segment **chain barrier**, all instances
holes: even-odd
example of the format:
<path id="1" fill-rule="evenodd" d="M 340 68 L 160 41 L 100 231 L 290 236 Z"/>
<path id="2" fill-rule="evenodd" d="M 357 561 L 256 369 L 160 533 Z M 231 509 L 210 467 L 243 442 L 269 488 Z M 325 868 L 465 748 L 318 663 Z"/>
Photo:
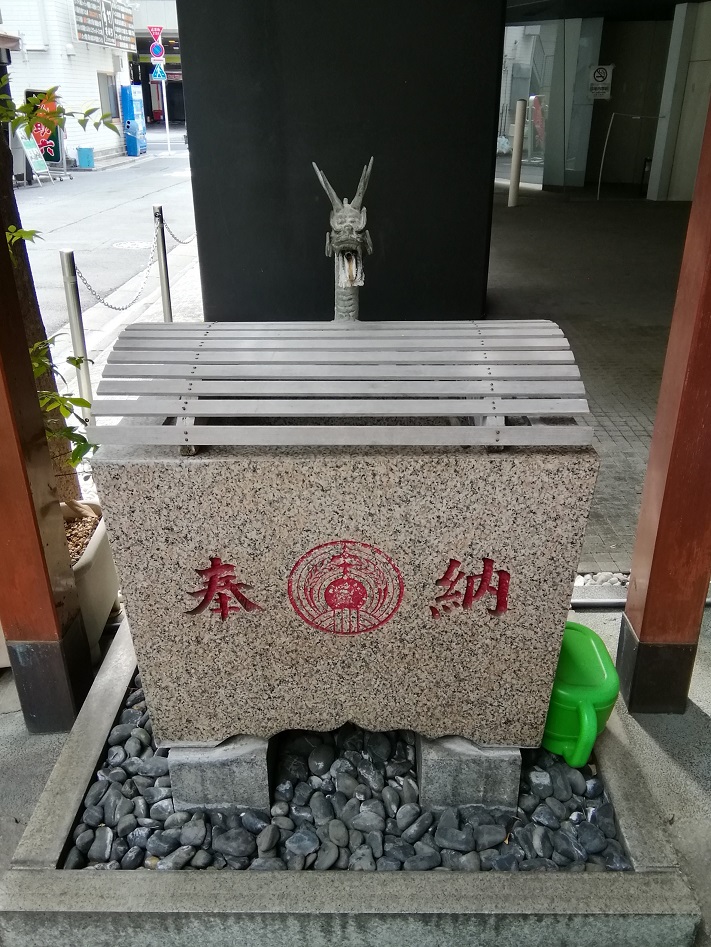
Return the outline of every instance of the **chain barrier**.
<path id="1" fill-rule="evenodd" d="M 164 220 L 164 227 L 168 232 L 179 244 L 186 245 L 192 242 L 196 237 L 196 232 L 186 240 L 182 240 L 176 236 L 168 224 Z"/>
<path id="2" fill-rule="evenodd" d="M 124 311 L 130 308 L 138 299 L 141 295 L 146 285 L 150 272 L 152 266 L 155 260 L 157 245 L 157 231 L 155 231 L 151 251 L 147 265 L 143 271 L 144 275 L 140 288 L 131 301 L 124 305 L 115 305 L 107 302 L 105 297 L 103 297 L 93 288 L 80 270 L 76 265 L 76 271 L 77 275 L 86 288 L 101 304 L 110 309 L 116 311 Z"/>

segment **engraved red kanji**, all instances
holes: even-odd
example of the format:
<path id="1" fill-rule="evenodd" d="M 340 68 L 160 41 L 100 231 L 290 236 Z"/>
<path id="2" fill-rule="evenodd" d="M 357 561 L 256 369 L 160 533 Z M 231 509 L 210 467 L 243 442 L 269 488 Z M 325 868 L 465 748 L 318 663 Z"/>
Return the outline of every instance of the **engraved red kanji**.
<path id="1" fill-rule="evenodd" d="M 223 621 L 227 619 L 230 612 L 238 612 L 242 610 L 249 612 L 261 610 L 261 606 L 248 599 L 244 593 L 252 589 L 251 585 L 236 581 L 235 566 L 228 563 L 223 563 L 220 557 L 210 557 L 210 568 L 195 570 L 206 583 L 205 588 L 187 593 L 196 598 L 202 597 L 202 601 L 192 610 L 187 611 L 187 614 L 199 614 L 208 609 L 212 602 L 216 599 L 218 604 L 209 610 L 220 614 Z M 231 601 L 232 596 L 236 602 Z"/>
<path id="2" fill-rule="evenodd" d="M 435 581 L 437 585 L 445 590 L 435 598 L 435 604 L 430 606 L 432 617 L 436 619 L 441 617 L 441 613 L 447 614 L 455 608 L 470 609 L 474 603 L 488 594 L 496 594 L 496 607 L 486 609 L 492 615 L 504 614 L 508 608 L 508 594 L 510 582 L 510 573 L 505 570 L 497 570 L 498 581 L 496 585 L 492 584 L 494 569 L 494 560 L 490 558 L 483 558 L 483 573 L 467 575 L 460 570 L 461 562 L 452 558 L 443 576 Z"/>

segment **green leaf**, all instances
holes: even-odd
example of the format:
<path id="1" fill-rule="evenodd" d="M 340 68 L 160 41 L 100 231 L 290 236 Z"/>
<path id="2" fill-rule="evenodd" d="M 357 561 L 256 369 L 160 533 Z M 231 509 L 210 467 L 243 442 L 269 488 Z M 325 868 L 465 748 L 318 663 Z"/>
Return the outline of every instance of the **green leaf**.
<path id="1" fill-rule="evenodd" d="M 71 410 L 65 405 L 60 403 L 58 406 L 61 415 L 65 418 L 69 418 L 72 414 Z"/>
<path id="2" fill-rule="evenodd" d="M 83 407 L 90 408 L 92 403 L 80 397 L 67 397 L 67 401 L 71 404 L 78 407 Z"/>

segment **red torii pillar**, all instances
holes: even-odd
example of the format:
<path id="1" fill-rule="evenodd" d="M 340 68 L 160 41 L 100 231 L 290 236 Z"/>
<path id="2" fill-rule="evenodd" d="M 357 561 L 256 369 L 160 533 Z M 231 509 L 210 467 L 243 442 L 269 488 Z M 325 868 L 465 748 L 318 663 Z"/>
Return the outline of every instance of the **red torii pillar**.
<path id="1" fill-rule="evenodd" d="M 622 620 L 617 659 L 622 693 L 630 711 L 641 713 L 684 713 L 711 574 L 711 108 L 707 120 L 695 187 L 643 493 L 626 608 Z"/>
<path id="2" fill-rule="evenodd" d="M 11 259 L 3 236 L 0 248 L 0 494 L 3 499 L 3 523 L 0 532 L 0 619 L 25 720 L 30 732 L 51 732 L 69 730 L 92 682 L 91 664 L 58 503 L 45 432 L 31 368 Z"/>

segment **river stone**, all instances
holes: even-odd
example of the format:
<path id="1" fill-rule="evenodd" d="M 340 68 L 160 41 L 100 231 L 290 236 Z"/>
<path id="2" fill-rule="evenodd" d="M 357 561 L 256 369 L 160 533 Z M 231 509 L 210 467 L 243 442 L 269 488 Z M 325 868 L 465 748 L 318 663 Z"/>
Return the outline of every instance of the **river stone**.
<path id="1" fill-rule="evenodd" d="M 76 870 L 85 868 L 87 863 L 85 857 L 76 847 L 72 847 L 68 853 L 63 866 L 63 869 L 68 870 Z"/>
<path id="2" fill-rule="evenodd" d="M 351 828 L 352 820 L 359 814 L 360 810 L 361 802 L 356 799 L 348 799 L 339 816 L 340 820 L 347 826 Z"/>
<path id="3" fill-rule="evenodd" d="M 396 789 L 389 786 L 385 786 L 382 792 L 382 799 L 386 813 L 386 814 L 394 819 L 400 806 L 400 796 Z"/>
<path id="4" fill-rule="evenodd" d="M 585 794 L 586 788 L 586 779 L 580 771 L 563 763 L 561 767 L 567 778 L 571 787 L 573 793 L 582 796 Z"/>
<path id="5" fill-rule="evenodd" d="M 560 822 L 556 817 L 550 807 L 546 803 L 541 803 L 532 814 L 531 819 L 538 824 L 554 830 L 560 829 Z"/>
<path id="6" fill-rule="evenodd" d="M 213 833 L 213 848 L 218 852 L 226 856 L 241 858 L 252 855 L 256 849 L 256 842 L 253 834 L 243 828 L 228 829 L 227 831 L 215 838 Z"/>
<path id="7" fill-rule="evenodd" d="M 532 840 L 535 853 L 540 857 L 546 859 L 550 859 L 553 852 L 553 846 L 551 840 L 549 831 L 543 826 L 535 825 L 532 831 Z"/>
<path id="8" fill-rule="evenodd" d="M 586 782 L 585 792 L 582 794 L 589 799 L 594 799 L 602 796 L 604 789 L 604 785 L 598 777 L 591 777 Z"/>
<path id="9" fill-rule="evenodd" d="M 349 837 L 349 831 L 343 822 L 337 819 L 333 819 L 328 825 L 329 837 L 332 842 L 340 847 L 344 847 L 348 845 Z"/>
<path id="10" fill-rule="evenodd" d="M 308 757 L 308 767 L 311 773 L 317 776 L 323 776 L 328 772 L 336 757 L 336 751 L 334 747 L 328 744 L 322 744 L 311 751 Z"/>
<path id="11" fill-rule="evenodd" d="M 416 854 L 405 860 L 403 864 L 403 870 L 408 871 L 424 871 L 431 870 L 437 867 L 441 864 L 441 858 L 438 852 L 432 850 L 426 854 Z"/>
<path id="12" fill-rule="evenodd" d="M 104 822 L 104 817 L 103 808 L 96 806 L 91 806 L 84 811 L 81 821 L 91 828 L 96 828 Z"/>
<path id="13" fill-rule="evenodd" d="M 130 737 L 134 726 L 130 722 L 128 723 L 118 724 L 112 728 L 109 734 L 107 742 L 110 747 L 122 744 Z"/>
<path id="14" fill-rule="evenodd" d="M 142 865 L 145 855 L 144 849 L 137 846 L 132 846 L 121 859 L 120 866 L 122 870 L 134 870 L 138 868 Z"/>
<path id="15" fill-rule="evenodd" d="M 549 771 L 553 787 L 553 796 L 562 802 L 566 802 L 572 796 L 572 789 L 566 773 L 561 764 L 556 764 L 550 767 Z"/>
<path id="16" fill-rule="evenodd" d="M 314 869 L 318 871 L 326 870 L 332 867 L 337 862 L 339 855 L 339 849 L 337 845 L 330 841 L 324 841 L 319 849 L 317 858 L 314 864 Z"/>
<path id="17" fill-rule="evenodd" d="M 398 811 L 396 817 L 397 826 L 402 832 L 408 828 L 418 819 L 421 814 L 421 810 L 419 805 L 415 803 L 408 803 L 403 805 Z"/>
<path id="18" fill-rule="evenodd" d="M 492 860 L 491 869 L 494 871 L 505 871 L 507 872 L 519 870 L 519 863 L 514 854 L 510 853 L 504 855 L 500 855 L 496 858 Z"/>
<path id="19" fill-rule="evenodd" d="M 145 849 L 148 841 L 152 835 L 154 830 L 149 828 L 139 826 L 127 836 L 127 842 L 132 847 L 140 847 L 141 849 Z"/>
<path id="20" fill-rule="evenodd" d="M 459 830 L 455 828 L 443 827 L 439 824 L 434 839 L 435 843 L 442 848 L 452 849 L 459 852 L 466 853 L 473 851 L 477 844 L 475 840 L 474 831 L 471 826 L 466 825 L 464 830 Z"/>
<path id="21" fill-rule="evenodd" d="M 305 863 L 305 856 L 297 854 L 286 849 L 283 856 L 287 869 L 298 871 L 303 870 Z"/>
<path id="22" fill-rule="evenodd" d="M 348 870 L 355 871 L 375 871 L 376 867 L 372 851 L 367 845 L 360 845 L 352 854 L 349 859 Z"/>
<path id="23" fill-rule="evenodd" d="M 172 798 L 168 798 L 158 801 L 150 807 L 149 815 L 151 819 L 161 822 L 164 822 L 167 817 L 174 812 L 174 804 Z"/>
<path id="24" fill-rule="evenodd" d="M 361 809 L 360 813 L 352 819 L 351 824 L 352 828 L 366 833 L 372 831 L 379 832 L 383 832 L 385 828 L 385 820 L 372 811 L 364 811 Z"/>
<path id="25" fill-rule="evenodd" d="M 146 845 L 146 851 L 150 854 L 162 858 L 170 854 L 180 846 L 180 838 L 181 830 L 176 828 L 168 830 L 157 831 L 150 837 Z"/>
<path id="26" fill-rule="evenodd" d="M 167 856 L 161 858 L 156 867 L 157 870 L 180 870 L 191 860 L 196 853 L 196 849 L 193 846 L 185 845 L 180 847 Z"/>
<path id="27" fill-rule="evenodd" d="M 284 780 L 276 786 L 274 793 L 274 797 L 276 801 L 281 801 L 290 802 L 293 798 L 294 787 L 290 780 Z"/>
<path id="28" fill-rule="evenodd" d="M 200 818 L 184 811 L 173 812 L 165 821 L 164 826 L 165 829 L 181 827 L 191 821 L 191 820 Z M 134 812 L 135 810 L 135 804 L 134 806 Z"/>
<path id="29" fill-rule="evenodd" d="M 308 806 L 292 805 L 290 808 L 290 817 L 296 826 L 300 826 L 306 823 L 313 824 L 314 822 L 314 816 L 311 810 Z"/>
<path id="30" fill-rule="evenodd" d="M 172 798 L 172 790 L 169 788 L 154 787 L 146 788 L 143 792 L 143 796 L 150 807 L 151 806 L 165 799 Z"/>
<path id="31" fill-rule="evenodd" d="M 613 807 L 608 802 L 595 809 L 590 822 L 601 830 L 607 838 L 612 839 L 617 835 Z"/>
<path id="32" fill-rule="evenodd" d="M 477 872 L 481 870 L 481 863 L 479 854 L 473 851 L 459 856 L 458 870 L 468 872 Z"/>
<path id="33" fill-rule="evenodd" d="M 392 746 L 389 738 L 386 733 L 378 732 L 372 732 L 366 731 L 364 738 L 364 750 L 368 753 L 372 760 L 378 761 L 384 763 L 388 760 L 392 752 Z"/>
<path id="34" fill-rule="evenodd" d="M 289 804 L 285 801 L 279 801 L 274 804 L 271 808 L 270 813 L 272 817 L 284 817 L 288 816 L 289 810 Z"/>
<path id="35" fill-rule="evenodd" d="M 623 855 L 614 852 L 609 854 L 605 858 L 605 865 L 607 869 L 614 871 L 632 871 L 632 866 L 628 859 Z"/>
<path id="36" fill-rule="evenodd" d="M 337 791 L 343 793 L 349 800 L 353 797 L 359 784 L 356 778 L 346 773 L 338 773 L 336 776 L 336 785 Z"/>
<path id="37" fill-rule="evenodd" d="M 525 778 L 530 787 L 531 793 L 537 796 L 541 799 L 547 798 L 553 794 L 553 783 L 551 775 L 543 769 L 533 768 L 526 773 Z"/>
<path id="38" fill-rule="evenodd" d="M 136 727 L 131 732 L 130 737 L 138 740 L 143 746 L 148 747 L 151 745 L 151 737 L 147 731 L 140 727 Z"/>
<path id="39" fill-rule="evenodd" d="M 400 795 L 403 804 L 417 802 L 419 798 L 419 789 L 417 784 L 414 779 L 406 776 L 402 781 L 402 785 L 400 788 Z"/>
<path id="40" fill-rule="evenodd" d="M 321 845 L 321 841 L 315 832 L 307 830 L 306 828 L 302 827 L 289 838 L 285 844 L 287 849 L 295 854 L 306 856 L 317 851 Z"/>
<path id="41" fill-rule="evenodd" d="M 88 861 L 108 863 L 110 857 L 113 840 L 113 831 L 107 826 L 99 826 L 96 830 L 94 840 L 87 853 Z"/>
<path id="42" fill-rule="evenodd" d="M 374 792 L 382 792 L 385 785 L 385 778 L 382 772 L 376 767 L 372 761 L 363 758 L 358 765 L 358 772 L 365 784 Z"/>
<path id="43" fill-rule="evenodd" d="M 415 855 L 415 851 L 413 845 L 400 840 L 390 841 L 386 839 L 384 843 L 384 855 L 387 857 L 397 858 L 402 864 L 408 858 Z"/>
<path id="44" fill-rule="evenodd" d="M 383 836 L 381 832 L 372 831 L 366 834 L 365 842 L 371 849 L 376 860 L 383 856 L 384 852 L 383 845 Z"/>
<path id="45" fill-rule="evenodd" d="M 385 855 L 376 861 L 376 871 L 396 871 L 400 870 L 402 866 L 402 862 L 398 859 L 390 856 Z"/>
<path id="46" fill-rule="evenodd" d="M 295 785 L 292 802 L 293 805 L 304 806 L 308 804 L 310 799 L 314 792 L 314 790 L 308 782 L 300 782 Z"/>
<path id="47" fill-rule="evenodd" d="M 386 815 L 385 808 L 381 799 L 375 798 L 369 798 L 371 799 L 364 800 L 361 805 L 361 812 L 372 812 L 384 820 L 386 819 Z"/>
<path id="48" fill-rule="evenodd" d="M 79 835 L 75 841 L 75 846 L 82 855 L 86 855 L 89 851 L 94 841 L 95 834 L 92 829 L 87 829 Z"/>
<path id="49" fill-rule="evenodd" d="M 195 818 L 181 826 L 180 843 L 181 847 L 188 846 L 199 848 L 204 842 L 207 832 L 207 827 L 203 818 Z"/>
<path id="50" fill-rule="evenodd" d="M 434 822 L 434 817 L 432 811 L 425 811 L 417 818 L 415 822 L 402 832 L 402 840 L 411 844 L 421 838 Z"/>
<path id="51" fill-rule="evenodd" d="M 92 784 L 84 799 L 84 804 L 87 808 L 90 807 L 98 806 L 102 801 L 109 789 L 110 785 L 108 781 L 102 780 Z"/>
<path id="52" fill-rule="evenodd" d="M 193 858 L 191 859 L 190 864 L 192 867 L 200 869 L 205 869 L 213 863 L 213 855 L 208 851 L 202 849 L 197 851 Z"/>
<path id="53" fill-rule="evenodd" d="M 136 829 L 137 829 L 138 825 L 135 815 L 131 814 L 126 814 L 119 819 L 116 829 L 116 833 L 119 837 L 123 837 L 127 836 Z"/>
<path id="54" fill-rule="evenodd" d="M 250 863 L 249 870 L 254 871 L 285 871 L 287 868 L 283 861 L 279 858 L 275 857 L 259 857 Z"/>
<path id="55" fill-rule="evenodd" d="M 526 815 L 531 815 L 538 805 L 541 800 L 536 795 L 530 794 L 520 794 L 518 801 L 518 806 Z"/>
<path id="56" fill-rule="evenodd" d="M 310 803 L 310 807 L 313 814 L 316 826 L 327 824 L 334 819 L 334 815 L 333 808 L 330 802 L 322 792 L 315 792 L 312 797 Z"/>
<path id="57" fill-rule="evenodd" d="M 566 805 L 553 796 L 551 796 L 546 799 L 546 804 L 550 809 L 558 820 L 561 821 L 565 820 L 567 816 L 567 812 Z"/>
<path id="58" fill-rule="evenodd" d="M 279 827 L 273 823 L 265 827 L 257 837 L 257 847 L 260 854 L 270 851 L 276 847 L 280 837 Z"/>
<path id="59" fill-rule="evenodd" d="M 555 853 L 559 854 L 564 858 L 571 862 L 576 861 L 584 862 L 588 859 L 588 854 L 580 843 L 576 839 L 572 838 L 565 832 L 559 831 L 551 834 L 551 841 L 554 849 L 553 860 L 555 860 Z"/>
<path id="60" fill-rule="evenodd" d="M 252 859 L 248 856 L 236 856 L 225 853 L 224 857 L 227 865 L 234 870 L 245 870 L 249 868 Z"/>
<path id="61" fill-rule="evenodd" d="M 480 825 L 472 830 L 477 851 L 481 852 L 485 850 L 492 849 L 502 843 L 506 837 L 507 833 L 504 827 L 496 825 Z"/>
<path id="62" fill-rule="evenodd" d="M 169 775 L 169 767 L 167 758 L 160 756 L 154 756 L 147 759 L 142 758 L 138 767 L 138 775 L 147 776 L 153 778 Z"/>
<path id="63" fill-rule="evenodd" d="M 246 809 L 241 815 L 242 827 L 254 835 L 258 835 L 269 823 L 263 816 L 254 810 L 250 809 Z"/>

